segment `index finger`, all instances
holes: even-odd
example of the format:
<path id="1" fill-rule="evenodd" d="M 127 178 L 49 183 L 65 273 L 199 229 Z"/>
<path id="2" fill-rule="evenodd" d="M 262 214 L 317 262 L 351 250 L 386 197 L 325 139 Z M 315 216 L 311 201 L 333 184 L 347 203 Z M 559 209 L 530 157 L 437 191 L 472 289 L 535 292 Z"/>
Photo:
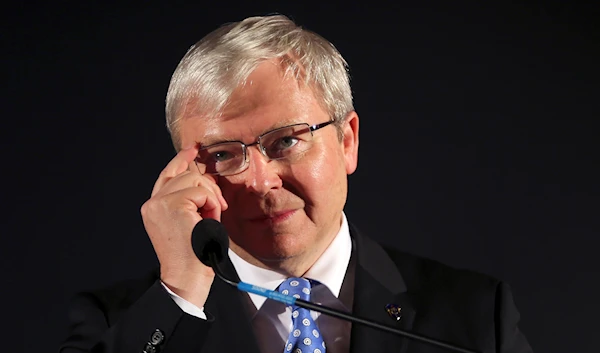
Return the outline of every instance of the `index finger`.
<path id="1" fill-rule="evenodd" d="M 188 170 L 193 173 L 199 173 L 199 174 L 209 178 L 211 180 L 216 184 L 218 179 L 218 175 L 213 175 L 209 173 L 206 173 L 206 169 L 207 169 L 206 165 L 195 160 L 191 163 L 189 163 Z"/>
<path id="2" fill-rule="evenodd" d="M 180 150 L 177 154 L 166 166 L 162 171 L 156 181 L 152 192 L 152 196 L 162 188 L 167 181 L 176 176 L 186 171 L 193 162 L 197 155 L 198 151 L 197 145 L 189 148 Z"/>
<path id="3" fill-rule="evenodd" d="M 189 164 L 188 169 L 191 173 L 198 173 L 207 179 L 211 181 L 209 184 L 211 188 L 217 196 L 221 204 L 222 209 L 226 210 L 228 207 L 227 203 L 222 194 L 222 192 L 218 184 L 218 175 L 214 175 L 206 172 L 206 165 L 196 160 Z"/>

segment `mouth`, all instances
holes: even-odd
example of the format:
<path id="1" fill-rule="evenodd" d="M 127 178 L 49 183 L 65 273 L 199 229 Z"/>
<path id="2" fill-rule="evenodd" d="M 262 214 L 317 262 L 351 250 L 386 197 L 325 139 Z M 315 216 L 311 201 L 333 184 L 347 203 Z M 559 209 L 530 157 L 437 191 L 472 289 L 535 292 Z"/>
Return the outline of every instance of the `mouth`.
<path id="1" fill-rule="evenodd" d="M 250 223 L 261 224 L 274 224 L 281 223 L 287 220 L 292 217 L 297 210 L 293 209 L 294 210 L 286 210 L 278 212 L 269 213 L 269 214 L 256 217 L 250 219 Z"/>

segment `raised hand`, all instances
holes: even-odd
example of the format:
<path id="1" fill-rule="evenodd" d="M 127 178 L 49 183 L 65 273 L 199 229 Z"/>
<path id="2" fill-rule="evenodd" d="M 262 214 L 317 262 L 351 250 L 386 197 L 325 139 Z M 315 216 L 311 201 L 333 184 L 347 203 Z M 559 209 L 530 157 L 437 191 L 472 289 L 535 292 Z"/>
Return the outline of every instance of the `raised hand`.
<path id="1" fill-rule="evenodd" d="M 161 280 L 174 292 L 183 298 L 199 307 L 203 307 L 211 287 L 214 276 L 213 270 L 200 262 L 195 255 L 191 246 L 191 234 L 195 225 L 204 218 L 212 218 L 220 221 L 221 213 L 228 207 L 214 176 L 204 174 L 204 166 L 193 162 L 198 152 L 197 147 L 193 147 L 182 150 L 171 160 L 160 174 L 153 188 L 151 198 L 144 203 L 141 210 L 144 225 L 159 260 L 161 272 Z"/>

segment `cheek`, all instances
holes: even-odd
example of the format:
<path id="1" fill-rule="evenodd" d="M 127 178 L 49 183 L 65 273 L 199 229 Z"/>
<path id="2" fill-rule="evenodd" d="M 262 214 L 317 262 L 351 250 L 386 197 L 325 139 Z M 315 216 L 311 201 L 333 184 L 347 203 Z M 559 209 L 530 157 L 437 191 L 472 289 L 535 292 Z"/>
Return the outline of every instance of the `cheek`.
<path id="1" fill-rule="evenodd" d="M 292 166 L 292 177 L 297 185 L 309 199 L 306 203 L 329 203 L 334 202 L 334 198 L 338 196 L 341 188 L 344 188 L 346 175 L 343 160 L 336 150 L 329 149 L 321 151 L 314 155 L 310 158 L 306 158 L 307 162 Z"/>
<path id="2" fill-rule="evenodd" d="M 307 180 L 310 180 L 313 185 L 312 187 L 321 188 L 325 189 L 328 184 L 333 181 L 334 175 L 334 168 L 332 168 L 331 161 L 327 161 L 323 158 L 306 166 L 305 167 L 302 172 L 304 173 Z"/>
<path id="3" fill-rule="evenodd" d="M 230 177 L 218 177 L 217 185 L 220 189 L 223 196 L 228 203 L 230 207 L 240 202 L 239 196 L 244 189 L 241 182 L 234 182 L 228 179 Z"/>
<path id="4" fill-rule="evenodd" d="M 316 179 L 328 183 L 339 180 L 340 177 L 345 178 L 346 176 L 344 158 L 343 152 L 340 145 L 332 143 L 322 149 L 317 150 L 314 156 L 310 160 L 306 168 L 310 170 L 311 175 Z"/>

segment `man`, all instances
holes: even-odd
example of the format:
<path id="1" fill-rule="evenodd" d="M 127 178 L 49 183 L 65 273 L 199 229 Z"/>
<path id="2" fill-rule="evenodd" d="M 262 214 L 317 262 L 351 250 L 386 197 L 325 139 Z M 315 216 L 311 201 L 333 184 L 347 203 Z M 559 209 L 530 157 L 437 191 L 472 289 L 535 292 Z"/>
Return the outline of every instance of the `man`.
<path id="1" fill-rule="evenodd" d="M 379 246 L 350 225 L 343 212 L 347 194 L 347 176 L 357 169 L 359 118 L 353 107 L 346 62 L 329 41 L 299 27 L 284 16 L 253 17 L 215 30 L 190 49 L 173 74 L 166 101 L 167 124 L 178 153 L 159 175 L 151 195 L 141 210 L 145 228 L 160 261 L 160 271 L 138 281 L 125 282 L 104 290 L 78 296 L 71 307 L 71 333 L 60 352 L 252 352 L 271 353 L 289 351 L 333 352 L 444 352 L 442 348 L 321 315 L 243 293 L 215 278 L 214 270 L 199 262 L 191 246 L 192 229 L 203 219 L 216 219 L 224 225 L 230 238 L 229 257 L 222 266 L 227 276 L 286 294 L 300 283 L 310 300 L 391 326 L 483 352 L 531 352 L 529 345 L 516 326 L 519 318 L 507 286 L 490 277 L 460 270 Z M 305 338 L 302 325 L 310 328 Z M 304 314 L 301 324 L 296 318 Z"/>

